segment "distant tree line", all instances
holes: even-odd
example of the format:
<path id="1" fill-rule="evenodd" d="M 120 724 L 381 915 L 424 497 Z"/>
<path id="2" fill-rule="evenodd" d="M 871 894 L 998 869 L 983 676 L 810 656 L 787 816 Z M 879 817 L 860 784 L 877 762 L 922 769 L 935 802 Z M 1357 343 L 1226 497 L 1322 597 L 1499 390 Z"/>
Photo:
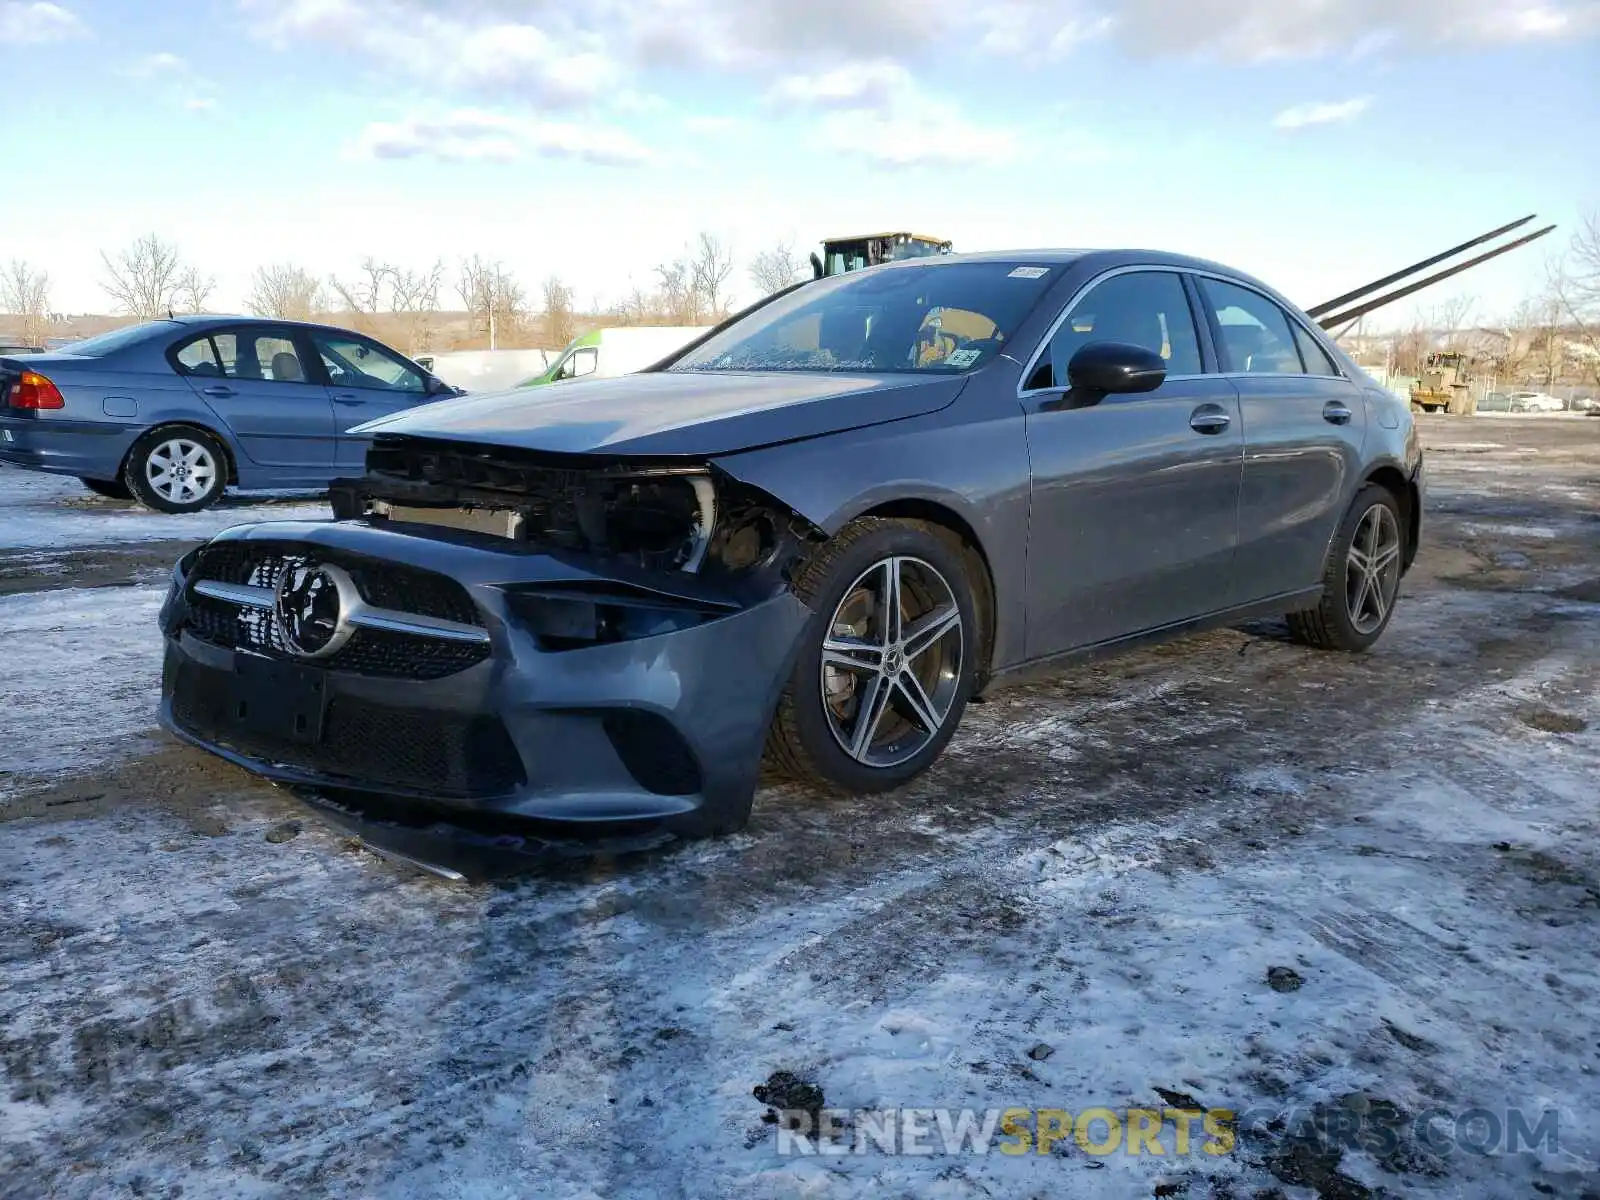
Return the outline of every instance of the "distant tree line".
<path id="1" fill-rule="evenodd" d="M 578 311 L 576 289 L 554 274 L 530 290 L 501 262 L 474 255 L 448 269 L 442 259 L 420 268 L 364 255 L 351 273 L 322 275 L 291 261 L 257 267 L 251 278 L 245 307 L 258 316 L 298 320 L 325 317 L 384 334 L 414 354 L 434 347 L 447 311 L 467 314 L 467 338 L 499 346 L 525 345 L 535 334 L 546 346 L 565 346 L 585 325 L 603 321 L 625 324 L 701 324 L 720 320 L 732 310 L 734 253 L 724 238 L 704 231 L 675 257 L 653 268 L 648 286 L 634 286 L 622 300 Z M 185 258 L 176 244 L 150 232 L 119 251 L 101 253 L 101 286 L 117 315 L 137 321 L 205 310 L 217 281 Z M 34 343 L 45 338 L 50 324 L 50 275 L 16 258 L 0 268 L 0 313 L 16 318 L 16 333 Z M 788 242 L 758 252 L 747 269 L 750 283 L 761 296 L 802 279 L 803 265 Z"/>
<path id="2" fill-rule="evenodd" d="M 554 274 L 530 290 L 501 262 L 473 255 L 449 270 L 441 259 L 421 268 L 364 256 L 349 275 L 321 275 L 293 262 L 267 264 L 254 271 L 246 304 L 252 314 L 283 319 L 326 317 L 380 332 L 412 353 L 433 349 L 445 323 L 444 303 L 452 291 L 466 317 L 465 340 L 500 346 L 528 345 L 531 339 L 555 348 L 595 323 L 644 324 L 702 324 L 720 320 L 733 309 L 735 257 L 732 247 L 717 234 L 705 230 L 675 256 L 654 266 L 648 279 L 611 304 L 596 301 L 580 313 L 575 288 Z M 1429 352 L 1444 347 L 1482 351 L 1506 378 L 1550 384 L 1564 379 L 1600 384 L 1600 209 L 1583 218 L 1563 254 L 1550 263 L 1544 283 L 1503 320 L 1469 327 L 1474 302 L 1458 295 L 1423 313 L 1388 341 L 1396 373 L 1417 374 Z M 136 320 L 204 311 L 216 281 L 183 256 L 176 245 L 150 232 L 117 252 L 102 252 L 101 286 L 119 315 Z M 0 316 L 9 317 L 7 333 L 41 342 L 52 323 L 49 273 L 23 259 L 0 263 Z M 810 270 L 791 241 L 781 241 L 754 254 L 745 277 L 757 296 L 765 296 L 806 277 Z"/>

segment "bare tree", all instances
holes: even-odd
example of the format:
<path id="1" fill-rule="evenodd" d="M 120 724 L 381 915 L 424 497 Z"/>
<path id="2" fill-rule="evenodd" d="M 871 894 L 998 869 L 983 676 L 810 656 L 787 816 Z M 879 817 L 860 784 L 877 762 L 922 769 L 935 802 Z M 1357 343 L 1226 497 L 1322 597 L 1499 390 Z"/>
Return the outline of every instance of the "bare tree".
<path id="1" fill-rule="evenodd" d="M 442 260 L 425 269 L 413 270 L 367 256 L 362 259 L 357 277 L 347 281 L 330 276 L 330 287 L 349 312 L 357 314 L 356 326 L 371 328 L 373 315 L 385 312 L 401 319 L 409 352 L 414 353 L 429 348 L 438 316 L 438 301 L 444 270 Z"/>
<path id="2" fill-rule="evenodd" d="M 360 263 L 358 276 L 348 281 L 342 281 L 338 277 L 330 276 L 329 283 L 335 294 L 350 313 L 373 314 L 381 310 L 387 293 L 386 288 L 391 267 L 368 255 Z"/>
<path id="3" fill-rule="evenodd" d="M 627 295 L 616 307 L 616 312 L 620 321 L 625 324 L 646 324 L 653 317 L 655 310 L 654 299 L 642 287 L 630 280 L 630 289 Z"/>
<path id="4" fill-rule="evenodd" d="M 463 260 L 457 290 L 469 315 L 474 332 L 481 331 L 489 336 L 492 349 L 500 338 L 519 336 L 526 311 L 526 299 L 522 288 L 508 271 L 498 262 L 490 264 L 476 255 L 470 260 Z"/>
<path id="5" fill-rule="evenodd" d="M 680 258 L 669 263 L 659 265 L 654 269 L 659 281 L 658 309 L 669 319 L 679 324 L 694 324 L 699 322 L 702 296 L 695 284 L 693 266 L 687 258 Z"/>
<path id="6" fill-rule="evenodd" d="M 1600 210 L 1591 210 L 1583 219 L 1573 235 L 1566 255 L 1550 267 L 1550 292 L 1562 320 L 1568 323 L 1584 364 L 1584 375 L 1600 384 Z"/>
<path id="7" fill-rule="evenodd" d="M 199 313 L 204 311 L 205 304 L 215 286 L 215 278 L 210 276 L 202 276 L 196 267 L 189 265 L 179 273 L 174 295 L 174 303 L 179 310 L 190 313 Z"/>
<path id="8" fill-rule="evenodd" d="M 21 335 L 34 346 L 42 344 L 49 318 L 49 277 L 45 271 L 36 271 L 25 261 L 13 258 L 0 273 L 0 309 L 22 320 Z"/>
<path id="9" fill-rule="evenodd" d="M 1476 304 L 1474 297 L 1463 294 L 1457 294 L 1441 302 L 1430 314 L 1429 323 L 1443 335 L 1443 344 L 1445 349 L 1456 350 L 1464 348 L 1467 336 L 1466 328 Z"/>
<path id="10" fill-rule="evenodd" d="M 758 253 L 749 266 L 749 278 L 760 294 L 766 296 L 799 282 L 806 278 L 806 266 L 796 253 L 792 241 L 781 241 L 771 248 Z"/>
<path id="11" fill-rule="evenodd" d="M 698 236 L 691 264 L 691 283 L 703 303 L 704 310 L 714 321 L 726 315 L 728 296 L 725 287 L 734 269 L 732 251 L 714 234 L 702 230 Z"/>
<path id="12" fill-rule="evenodd" d="M 543 282 L 542 289 L 546 338 L 557 348 L 565 347 L 575 337 L 575 324 L 573 308 L 573 289 L 565 284 L 558 276 L 552 275 Z"/>
<path id="13" fill-rule="evenodd" d="M 1413 321 L 1411 327 L 1397 336 L 1393 349 L 1394 372 L 1403 376 L 1419 376 L 1424 369 L 1426 357 L 1432 347 L 1432 334 L 1428 323 L 1419 314 Z"/>
<path id="14" fill-rule="evenodd" d="M 275 264 L 258 268 L 252 277 L 252 289 L 248 301 L 250 310 L 260 316 L 291 320 L 306 320 L 326 309 L 326 299 L 321 281 L 300 267 L 289 264 Z"/>
<path id="15" fill-rule="evenodd" d="M 1507 348 L 1502 357 L 1500 374 L 1508 381 L 1529 382 L 1542 372 L 1541 363 L 1547 351 L 1547 331 L 1551 323 L 1553 312 L 1548 293 L 1524 298 L 1501 327 Z"/>
<path id="16" fill-rule="evenodd" d="M 1549 387 L 1558 380 L 1565 364 L 1565 341 L 1561 329 L 1562 307 L 1552 287 L 1547 287 L 1519 303 L 1505 329 L 1508 346 L 1501 372 L 1510 380 Z"/>
<path id="17" fill-rule="evenodd" d="M 444 269 L 442 261 L 436 261 L 431 267 L 419 270 L 389 267 L 389 307 L 392 314 L 402 317 L 407 335 L 409 353 L 415 353 L 431 348 L 432 335 L 438 318 L 438 302 Z"/>
<path id="18" fill-rule="evenodd" d="M 186 270 L 176 246 L 151 233 L 140 238 L 114 258 L 102 251 L 101 255 L 107 275 L 101 285 L 121 311 L 141 321 L 150 320 L 174 310 Z"/>

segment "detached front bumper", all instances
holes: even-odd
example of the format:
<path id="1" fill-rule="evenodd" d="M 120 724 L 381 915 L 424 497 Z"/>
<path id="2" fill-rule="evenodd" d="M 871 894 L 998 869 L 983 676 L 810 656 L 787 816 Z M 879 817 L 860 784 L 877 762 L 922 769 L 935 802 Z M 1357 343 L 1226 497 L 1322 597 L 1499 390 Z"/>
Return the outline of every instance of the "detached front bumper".
<path id="1" fill-rule="evenodd" d="M 743 605 L 716 595 L 692 576 L 632 575 L 451 531 L 413 526 L 399 531 L 358 522 L 264 524 L 227 531 L 181 567 L 161 616 L 166 647 L 160 720 L 174 734 L 277 782 L 326 791 L 396 796 L 457 808 L 596 827 L 655 820 L 696 833 L 735 828 L 748 817 L 769 721 L 811 611 L 787 591 Z M 286 560 L 342 564 L 357 577 L 367 598 L 394 610 L 437 590 L 429 580 L 460 591 L 486 635 L 486 652 L 444 659 L 392 632 L 342 650 L 323 665 L 291 656 L 262 632 L 271 613 L 219 620 L 215 601 L 195 591 L 214 553 L 237 563 Z M 528 617 L 526 595 L 565 591 L 582 598 L 622 593 L 637 605 L 657 593 L 669 614 L 696 600 L 718 602 L 671 631 L 599 643 L 551 638 Z"/>

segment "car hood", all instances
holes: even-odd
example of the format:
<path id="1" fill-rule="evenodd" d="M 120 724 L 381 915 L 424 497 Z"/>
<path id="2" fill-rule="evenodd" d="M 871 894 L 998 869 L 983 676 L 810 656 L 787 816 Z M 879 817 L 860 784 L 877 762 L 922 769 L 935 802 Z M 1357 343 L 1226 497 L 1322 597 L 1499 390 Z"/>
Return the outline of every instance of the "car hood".
<path id="1" fill-rule="evenodd" d="M 921 377 L 903 374 L 653 372 L 605 379 L 562 382 L 544 387 L 442 400 L 357 426 L 354 433 L 410 436 L 497 445 L 539 452 L 710 456 L 838 432 L 929 413 L 950 405 L 965 384 L 965 377 Z"/>

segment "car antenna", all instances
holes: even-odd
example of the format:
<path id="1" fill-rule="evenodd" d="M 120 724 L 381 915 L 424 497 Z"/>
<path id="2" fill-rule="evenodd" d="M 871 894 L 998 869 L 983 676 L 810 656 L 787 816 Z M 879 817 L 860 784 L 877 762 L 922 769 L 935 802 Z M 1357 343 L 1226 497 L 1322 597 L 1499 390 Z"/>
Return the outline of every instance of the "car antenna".
<path id="1" fill-rule="evenodd" d="M 167 311 L 169 320 L 174 319 L 174 312 L 170 306 Z"/>

